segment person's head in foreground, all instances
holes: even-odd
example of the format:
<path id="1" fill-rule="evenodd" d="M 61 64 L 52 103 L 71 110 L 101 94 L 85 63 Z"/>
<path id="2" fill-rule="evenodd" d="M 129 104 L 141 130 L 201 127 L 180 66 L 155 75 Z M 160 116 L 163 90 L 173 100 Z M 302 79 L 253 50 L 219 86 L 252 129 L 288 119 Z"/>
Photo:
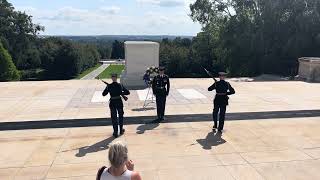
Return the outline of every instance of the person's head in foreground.
<path id="1" fill-rule="evenodd" d="M 119 179 L 124 180 L 141 180 L 141 177 L 138 172 L 134 172 L 134 165 L 132 161 L 128 159 L 128 151 L 127 147 L 123 142 L 119 141 L 116 142 L 111 144 L 110 149 L 109 147 L 109 152 L 108 156 L 111 167 L 105 169 L 102 174 L 100 179 L 103 180 L 115 180 Z"/>
<path id="2" fill-rule="evenodd" d="M 225 79 L 227 75 L 227 73 L 225 72 L 219 72 L 219 79 L 221 80 L 225 80 Z"/>
<path id="3" fill-rule="evenodd" d="M 111 73 L 111 78 L 113 82 L 117 82 L 117 74 L 113 73 L 112 75 Z"/>
<path id="4" fill-rule="evenodd" d="M 159 75 L 164 75 L 165 68 L 163 67 L 159 67 Z"/>

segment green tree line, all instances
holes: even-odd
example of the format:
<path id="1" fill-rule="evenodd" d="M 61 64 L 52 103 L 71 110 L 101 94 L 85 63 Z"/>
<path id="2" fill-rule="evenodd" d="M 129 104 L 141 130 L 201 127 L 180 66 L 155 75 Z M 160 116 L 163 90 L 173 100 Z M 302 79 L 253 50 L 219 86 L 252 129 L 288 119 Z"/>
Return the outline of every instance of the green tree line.
<path id="1" fill-rule="evenodd" d="M 100 44 L 74 42 L 60 38 L 51 38 L 53 37 L 40 38 L 37 34 L 45 29 L 43 27 L 37 24 L 32 23 L 32 17 L 28 15 L 24 12 L 16 11 L 12 5 L 6 0 L 0 0 L 0 52 L 1 62 L 0 81 L 20 80 L 34 79 L 38 80 L 57 79 L 72 79 L 85 70 L 96 65 L 99 61 L 101 57 L 107 58 L 111 54 L 110 47 Z M 7 63 L 7 67 L 3 65 Z"/>
<path id="2" fill-rule="evenodd" d="M 202 67 L 215 71 L 226 70 L 233 76 L 256 76 L 264 73 L 286 75 L 296 75 L 298 66 L 297 58 L 305 56 L 320 56 L 320 0 L 203 0 L 196 0 L 190 7 L 192 20 L 202 25 L 202 30 L 192 39 L 185 38 L 167 39 L 160 40 L 160 64 L 166 66 L 168 74 L 172 77 L 207 77 Z M 45 29 L 41 26 L 32 23 L 32 17 L 23 12 L 15 11 L 13 6 L 5 0 L 0 0 L 0 41 L 2 45 L 0 52 L 2 64 L 7 64 L 6 68 L 1 67 L 0 77 L 7 77 L 3 81 L 32 78 L 36 77 L 40 79 L 71 79 L 86 69 L 95 66 L 100 58 L 107 59 L 124 59 L 124 42 L 116 40 L 112 42 L 83 40 L 77 41 L 51 37 L 41 38 L 37 34 Z M 10 74 L 13 78 L 7 78 Z"/>
<path id="3" fill-rule="evenodd" d="M 191 17 L 195 22 L 199 22 L 203 27 L 202 32 L 198 34 L 197 38 L 203 39 L 202 43 L 207 44 L 210 48 L 206 55 L 212 59 L 212 65 L 218 65 L 226 69 L 234 76 L 252 76 L 267 73 L 287 75 L 294 75 L 298 66 L 297 58 L 305 56 L 320 56 L 320 0 L 227 0 L 223 1 L 219 0 L 198 0 L 190 5 L 191 13 Z"/>
<path id="4" fill-rule="evenodd" d="M 198 0 L 190 5 L 191 12 L 190 16 L 195 22 L 199 22 L 203 28 L 192 40 L 178 38 L 172 41 L 166 39 L 161 42 L 160 51 L 160 63 L 167 67 L 168 74 L 174 77 L 204 77 L 206 76 L 201 66 L 205 67 L 214 72 L 224 70 L 229 72 L 231 76 L 256 76 L 262 74 L 276 74 L 280 75 L 293 76 L 297 74 L 298 66 L 298 58 L 307 56 L 316 57 L 320 57 L 320 0 L 227 0 L 223 1 L 219 0 Z"/>
<path id="5" fill-rule="evenodd" d="M 87 69 L 94 66 L 98 63 L 100 59 L 100 55 L 96 47 L 96 46 L 88 44 L 76 43 L 67 40 L 63 40 L 58 38 L 47 38 L 42 40 L 41 39 L 40 48 L 40 57 L 42 64 L 41 68 L 45 70 L 43 74 L 46 79 L 70 79 L 75 77 Z"/>

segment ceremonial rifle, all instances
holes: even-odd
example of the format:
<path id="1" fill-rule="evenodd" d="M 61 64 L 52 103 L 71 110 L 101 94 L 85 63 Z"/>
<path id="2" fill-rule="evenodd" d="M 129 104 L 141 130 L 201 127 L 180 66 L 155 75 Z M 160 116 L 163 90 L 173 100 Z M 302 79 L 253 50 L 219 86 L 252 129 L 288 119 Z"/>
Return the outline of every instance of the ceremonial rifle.
<path id="1" fill-rule="evenodd" d="M 202 67 L 211 78 L 213 78 L 213 79 L 216 83 L 217 81 L 210 71 L 209 72 L 206 68 Z"/>
<path id="2" fill-rule="evenodd" d="M 98 77 L 98 79 L 102 81 L 103 83 L 107 85 L 108 88 L 109 84 L 108 82 L 107 84 L 107 82 L 103 80 Z M 121 96 L 126 102 L 128 99 L 128 97 L 124 95 L 121 95 Z"/>

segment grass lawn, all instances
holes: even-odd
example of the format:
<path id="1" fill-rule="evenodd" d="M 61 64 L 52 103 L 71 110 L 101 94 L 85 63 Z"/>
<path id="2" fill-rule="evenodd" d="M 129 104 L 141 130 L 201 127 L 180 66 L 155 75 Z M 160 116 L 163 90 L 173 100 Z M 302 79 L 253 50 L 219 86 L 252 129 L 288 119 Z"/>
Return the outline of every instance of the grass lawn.
<path id="1" fill-rule="evenodd" d="M 117 73 L 118 74 L 118 78 L 124 69 L 125 67 L 125 65 L 111 65 L 103 71 L 98 77 L 101 79 L 104 79 L 111 78 L 111 74 L 113 73 Z"/>
<path id="2" fill-rule="evenodd" d="M 75 78 L 76 79 L 81 79 L 82 78 L 93 71 L 101 66 L 101 64 L 99 64 L 95 65 L 95 66 L 88 69 L 84 71 Z"/>

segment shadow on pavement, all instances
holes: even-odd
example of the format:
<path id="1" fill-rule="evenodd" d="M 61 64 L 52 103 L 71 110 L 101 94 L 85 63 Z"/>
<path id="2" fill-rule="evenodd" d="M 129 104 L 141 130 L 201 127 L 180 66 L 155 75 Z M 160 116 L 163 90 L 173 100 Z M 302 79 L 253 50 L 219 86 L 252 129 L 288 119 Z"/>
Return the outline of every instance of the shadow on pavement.
<path id="1" fill-rule="evenodd" d="M 218 146 L 218 145 L 226 143 L 226 142 L 222 137 L 222 133 L 209 132 L 205 139 L 196 139 L 197 143 L 201 145 L 203 149 L 208 150 L 212 149 L 212 147 Z M 193 143 L 192 145 L 194 145 Z"/>
<path id="2" fill-rule="evenodd" d="M 144 124 L 137 127 L 137 132 L 135 133 L 140 134 L 144 134 L 146 130 L 147 131 L 152 130 L 158 127 L 159 125 L 159 123 L 152 124 L 150 123 L 146 123 L 148 124 Z"/>
<path id="3" fill-rule="evenodd" d="M 15 122 L 0 122 L 0 131 L 15 130 L 39 129 L 60 128 L 83 127 L 104 126 L 108 126 L 112 125 L 110 118 L 91 118 L 87 119 L 72 119 L 50 120 L 27 121 Z M 226 116 L 226 121 L 251 120 L 259 120 L 276 119 L 294 118 L 311 117 L 320 117 L 320 110 L 295 110 L 291 111 L 275 111 L 253 112 L 242 112 L 228 113 Z M 184 114 L 170 115 L 166 115 L 166 121 L 162 123 L 172 123 L 195 122 L 199 122 L 212 121 L 212 113 L 209 114 Z M 155 116 L 139 116 L 135 117 L 125 117 L 125 125 L 136 124 L 144 124 L 153 120 L 154 120 Z M 142 128 L 148 128 L 147 125 L 142 125 L 141 129 Z"/>
<path id="4" fill-rule="evenodd" d="M 83 157 L 87 155 L 85 154 L 93 153 L 105 150 L 109 148 L 109 145 L 115 138 L 112 136 L 106 139 L 96 143 L 90 146 L 86 146 L 79 148 L 79 152 L 74 156 L 78 157 Z"/>

